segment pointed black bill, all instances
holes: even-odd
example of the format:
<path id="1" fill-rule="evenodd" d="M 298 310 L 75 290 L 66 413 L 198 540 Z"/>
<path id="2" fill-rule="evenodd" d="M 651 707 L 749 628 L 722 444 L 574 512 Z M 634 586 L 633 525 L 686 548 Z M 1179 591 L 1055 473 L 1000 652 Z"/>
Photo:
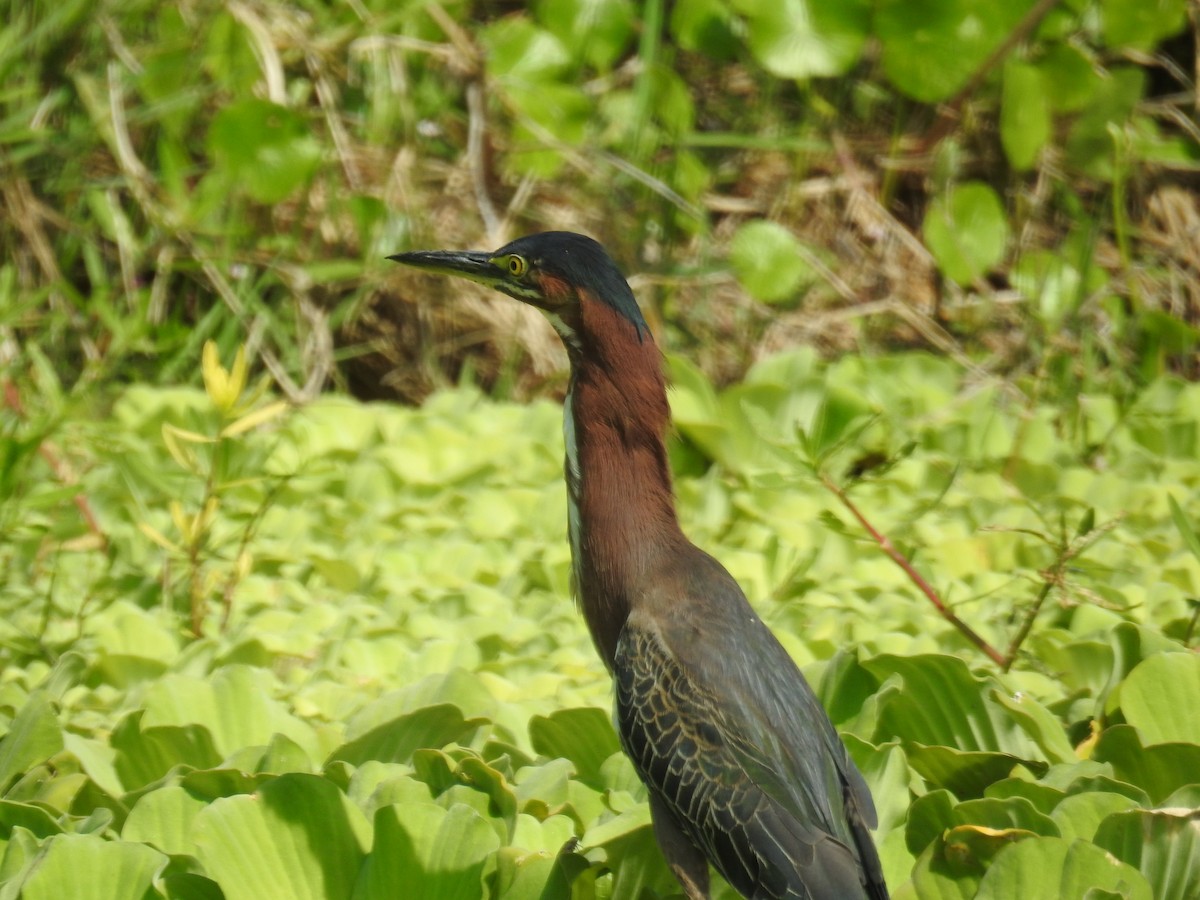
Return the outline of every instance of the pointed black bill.
<path id="1" fill-rule="evenodd" d="M 506 272 L 491 262 L 492 254 L 479 251 L 414 251 L 387 256 L 389 260 L 437 274 L 460 276 L 491 287 L 496 288 L 507 279 Z"/>

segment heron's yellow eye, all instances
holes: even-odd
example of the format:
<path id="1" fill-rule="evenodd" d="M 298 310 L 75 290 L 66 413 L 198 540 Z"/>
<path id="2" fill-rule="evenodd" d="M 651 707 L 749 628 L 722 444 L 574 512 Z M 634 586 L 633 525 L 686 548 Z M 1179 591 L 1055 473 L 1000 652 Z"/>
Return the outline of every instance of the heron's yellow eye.
<path id="1" fill-rule="evenodd" d="M 506 266 L 509 274 L 515 277 L 521 277 L 528 271 L 528 264 L 524 257 L 514 254 L 507 256 Z"/>

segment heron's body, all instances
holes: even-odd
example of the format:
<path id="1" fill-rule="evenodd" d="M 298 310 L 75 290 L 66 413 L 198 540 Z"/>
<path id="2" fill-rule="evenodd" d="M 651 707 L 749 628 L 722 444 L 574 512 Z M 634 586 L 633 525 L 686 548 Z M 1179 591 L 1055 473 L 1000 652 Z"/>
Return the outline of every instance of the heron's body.
<path id="1" fill-rule="evenodd" d="M 520 239 L 494 253 L 412 253 L 392 257 L 400 262 L 480 281 L 544 310 L 565 342 L 572 367 L 564 418 L 570 535 L 576 592 L 592 638 L 614 680 L 618 729 L 622 745 L 649 791 L 656 836 L 671 866 L 691 900 L 707 899 L 709 861 L 745 897 L 766 900 L 885 900 L 887 893 L 870 833 L 876 819 L 870 794 L 825 713 L 793 661 L 756 614 L 727 570 L 685 538 L 677 520 L 664 441 L 669 415 L 660 357 L 623 276 L 598 244 L 580 235 L 553 232 Z"/>

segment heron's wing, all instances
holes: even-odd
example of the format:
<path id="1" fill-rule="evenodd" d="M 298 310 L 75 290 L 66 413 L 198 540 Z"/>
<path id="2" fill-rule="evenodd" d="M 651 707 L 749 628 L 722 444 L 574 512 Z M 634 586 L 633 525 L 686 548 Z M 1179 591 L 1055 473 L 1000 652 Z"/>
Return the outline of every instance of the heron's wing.
<path id="1" fill-rule="evenodd" d="M 738 640 L 722 655 L 728 662 L 715 674 L 712 667 L 697 667 L 697 678 L 723 685 L 724 715 L 731 752 L 759 787 L 799 820 L 810 822 L 853 850 L 869 896 L 877 900 L 888 897 L 878 856 L 870 831 L 877 825 L 876 811 L 868 787 L 830 721 L 828 715 L 790 657 L 757 617 L 746 624 L 749 633 L 760 632 L 755 657 L 739 656 L 734 648 L 742 643 Z"/>
<path id="2" fill-rule="evenodd" d="M 783 747 L 789 733 L 777 734 L 763 723 L 763 715 L 753 707 L 759 689 L 753 682 L 737 685 L 739 666 L 719 670 L 734 677 L 723 681 L 711 680 L 709 667 L 690 665 L 673 647 L 681 638 L 665 635 L 661 626 L 633 615 L 622 634 L 614 667 L 619 731 L 626 750 L 646 785 L 676 817 L 676 823 L 744 896 L 756 898 L 863 898 L 887 895 L 867 893 L 874 876 L 860 872 L 860 854 L 852 828 L 842 819 L 848 787 L 836 755 L 832 759 L 819 723 L 829 721 L 813 696 L 819 716 L 800 737 L 799 747 Z M 791 697 L 780 697 L 777 705 L 784 706 Z M 735 634 L 725 649 L 736 648 Z M 803 711 L 795 713 L 798 722 L 805 718 Z M 876 870 L 873 844 L 869 850 Z M 704 656 L 701 646 L 690 648 Z"/>

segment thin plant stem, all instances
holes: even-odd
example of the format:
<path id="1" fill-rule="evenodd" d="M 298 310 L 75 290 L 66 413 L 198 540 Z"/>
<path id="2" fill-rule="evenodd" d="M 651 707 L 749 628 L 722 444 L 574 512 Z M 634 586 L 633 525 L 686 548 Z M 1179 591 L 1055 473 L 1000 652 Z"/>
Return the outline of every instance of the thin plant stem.
<path id="1" fill-rule="evenodd" d="M 1003 672 L 1008 672 L 1015 660 L 1020 648 L 1028 636 L 1044 602 L 1057 581 L 1056 578 L 1047 577 L 1042 586 L 1034 602 L 1026 614 L 1018 630 L 1011 640 L 1001 666 Z"/>
<path id="2" fill-rule="evenodd" d="M 888 537 L 875 528 L 849 497 L 843 489 L 824 473 L 819 473 L 820 481 L 848 510 L 888 557 L 905 572 L 908 577 L 933 605 L 940 615 L 949 622 L 970 642 L 999 666 L 1005 667 L 1006 658 L 952 611 L 942 600 L 936 591 L 901 552 L 897 550 Z"/>

